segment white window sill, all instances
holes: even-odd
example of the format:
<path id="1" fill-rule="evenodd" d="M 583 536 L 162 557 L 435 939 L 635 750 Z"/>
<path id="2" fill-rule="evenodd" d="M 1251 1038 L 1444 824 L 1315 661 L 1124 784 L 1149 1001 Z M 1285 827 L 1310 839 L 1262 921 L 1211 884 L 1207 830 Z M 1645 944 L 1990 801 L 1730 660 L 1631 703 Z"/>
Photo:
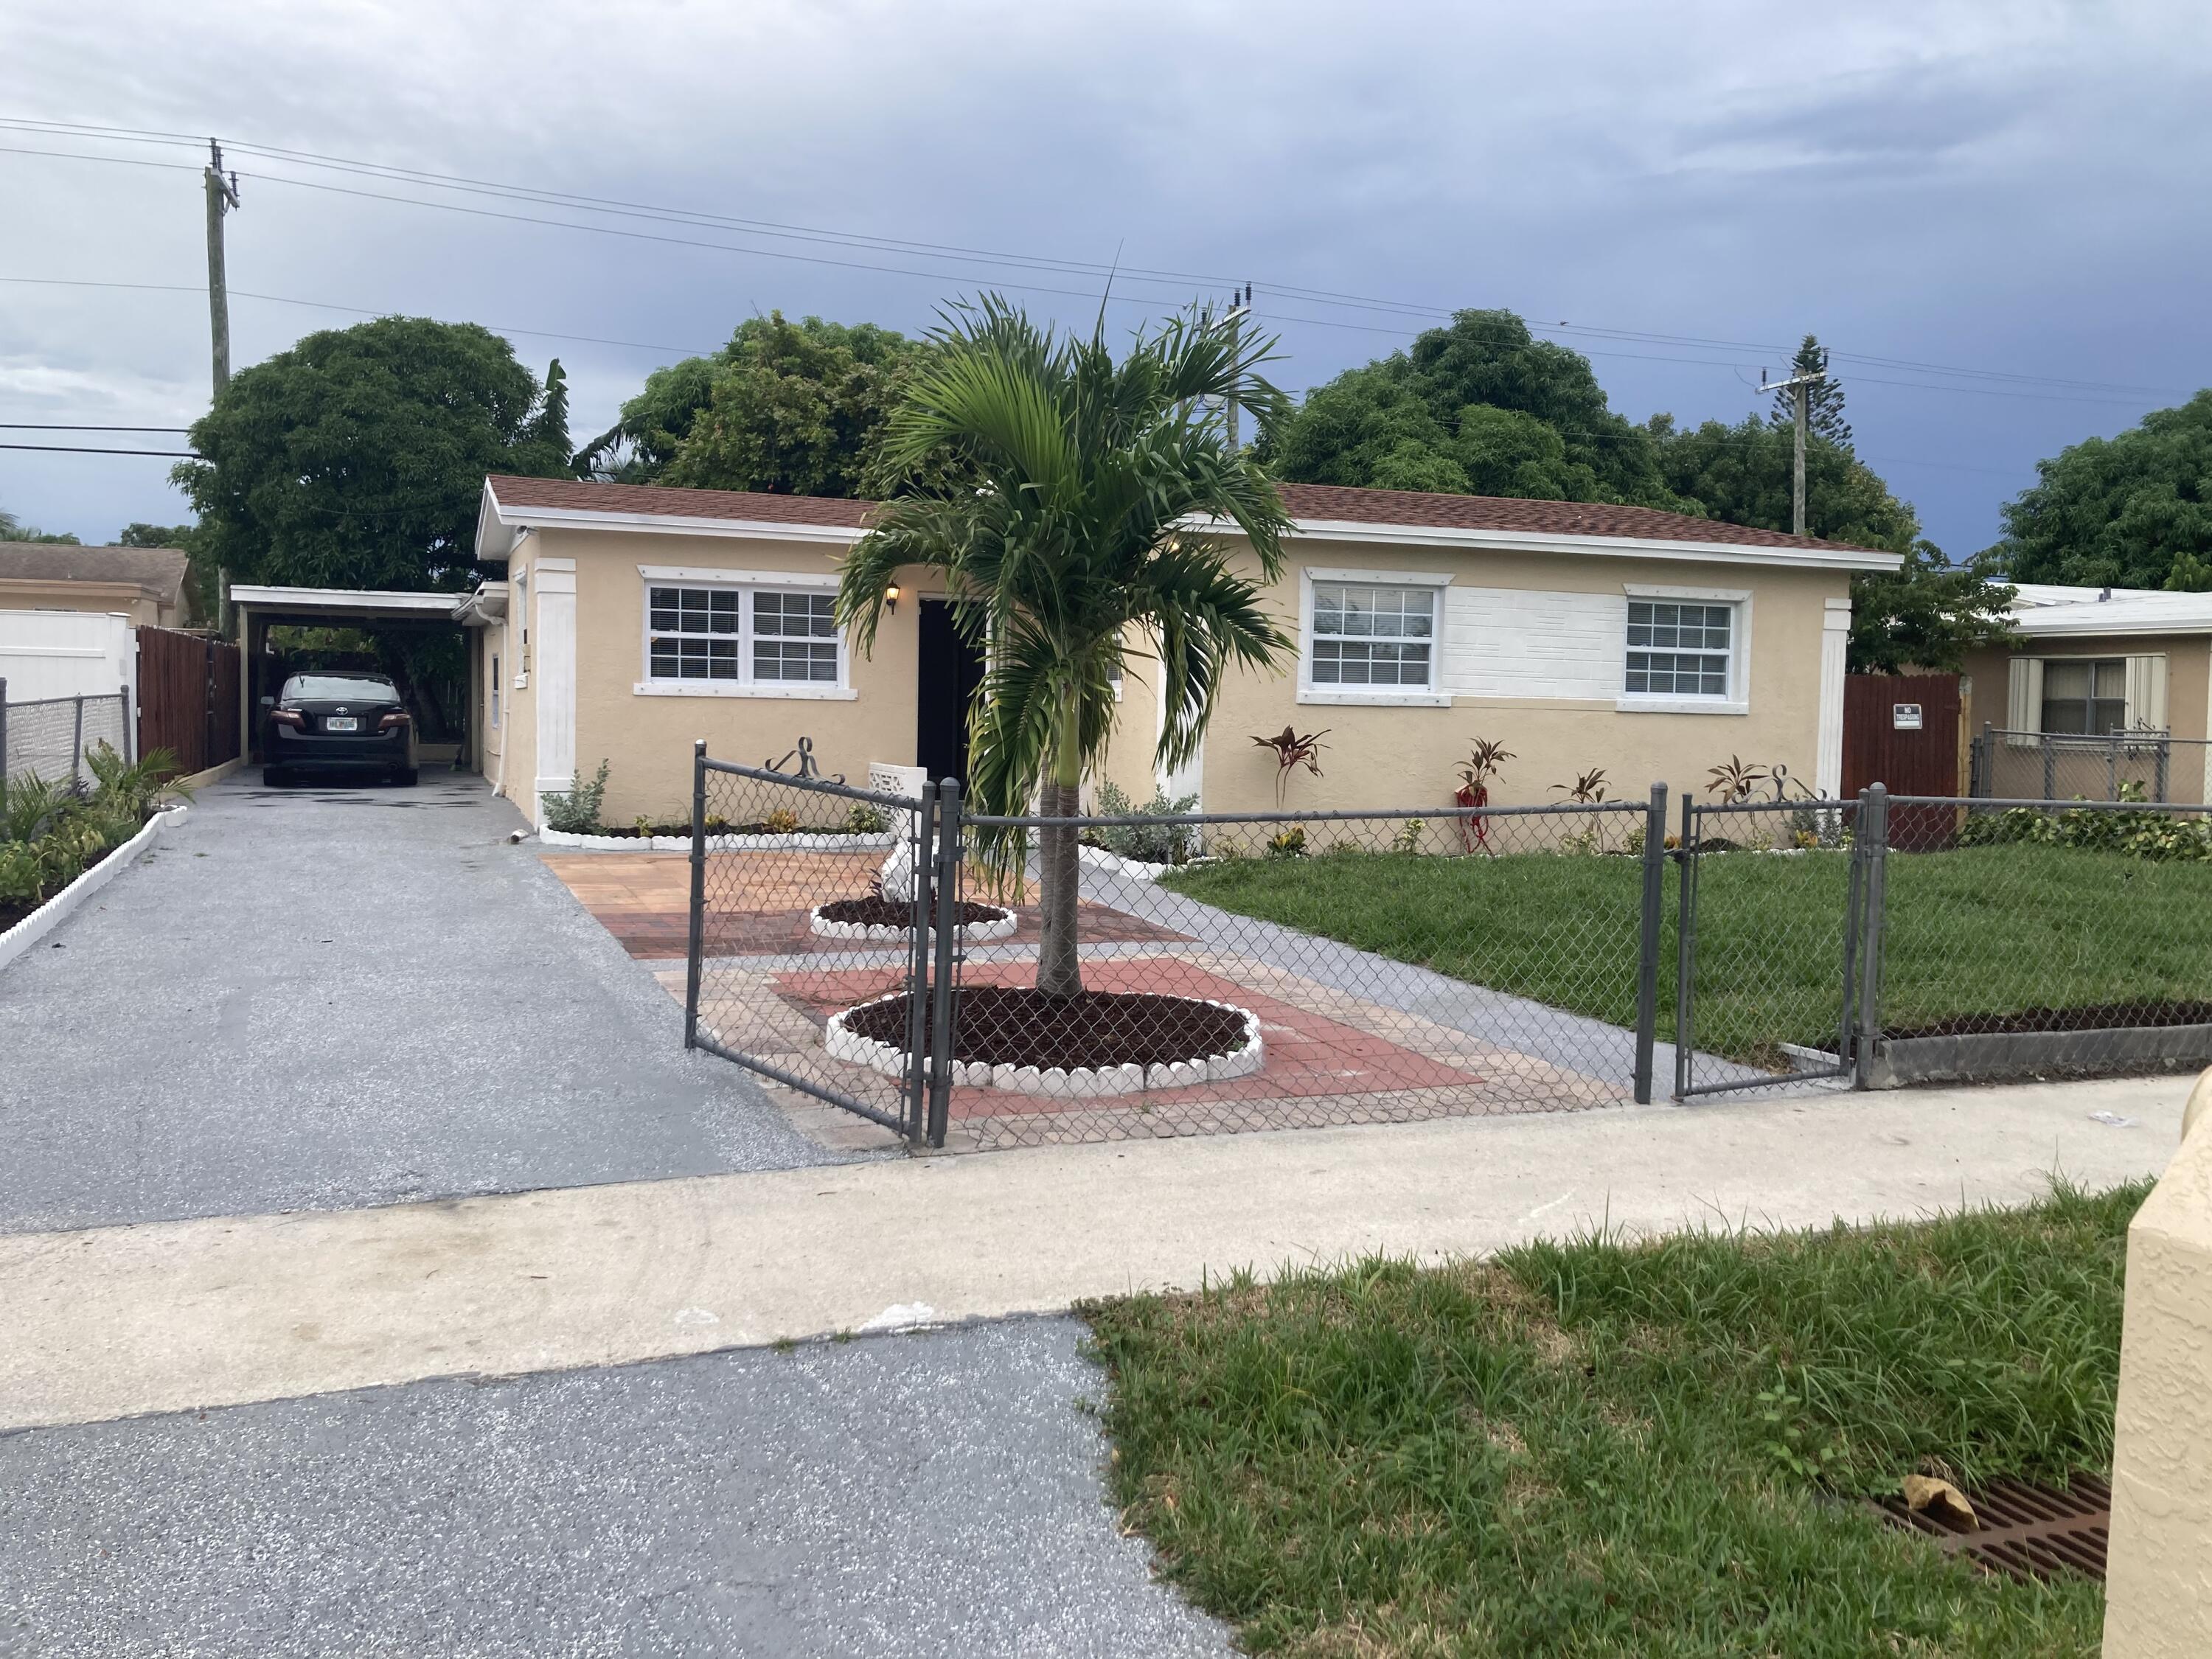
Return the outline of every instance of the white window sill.
<path id="1" fill-rule="evenodd" d="M 1449 708 L 1453 697 L 1449 692 L 1427 691 L 1403 688 L 1390 690 L 1365 690 L 1352 688 L 1300 686 L 1296 699 L 1298 703 L 1332 706 L 1363 706 Z"/>
<path id="2" fill-rule="evenodd" d="M 1749 712 L 1748 702 L 1722 698 L 1654 696 L 1622 696 L 1614 702 L 1617 712 L 1637 714 L 1679 714 L 1722 715 L 1747 715 Z"/>
<path id="3" fill-rule="evenodd" d="M 722 681 L 643 681 L 634 684 L 634 695 L 642 696 L 710 697 L 797 700 L 856 700 L 859 693 L 854 688 L 822 684 L 738 684 Z"/>

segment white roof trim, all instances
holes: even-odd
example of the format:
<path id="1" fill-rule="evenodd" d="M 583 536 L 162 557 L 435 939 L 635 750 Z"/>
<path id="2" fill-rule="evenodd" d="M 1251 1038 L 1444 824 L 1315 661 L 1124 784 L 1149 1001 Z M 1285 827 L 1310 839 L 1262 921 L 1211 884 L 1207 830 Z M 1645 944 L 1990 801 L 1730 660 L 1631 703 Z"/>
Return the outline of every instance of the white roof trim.
<path id="1" fill-rule="evenodd" d="M 298 586 L 234 584 L 229 590 L 231 601 L 238 605 L 270 607 L 288 606 L 328 611 L 416 611 L 452 615 L 469 596 L 457 593 L 411 591 L 356 590 Z"/>
<path id="2" fill-rule="evenodd" d="M 2140 608 L 2123 601 L 2032 609 L 2013 613 L 2009 622 L 2014 632 L 2032 639 L 2212 634 L 2212 596 L 2203 596 L 2206 602 L 2198 607 Z"/>

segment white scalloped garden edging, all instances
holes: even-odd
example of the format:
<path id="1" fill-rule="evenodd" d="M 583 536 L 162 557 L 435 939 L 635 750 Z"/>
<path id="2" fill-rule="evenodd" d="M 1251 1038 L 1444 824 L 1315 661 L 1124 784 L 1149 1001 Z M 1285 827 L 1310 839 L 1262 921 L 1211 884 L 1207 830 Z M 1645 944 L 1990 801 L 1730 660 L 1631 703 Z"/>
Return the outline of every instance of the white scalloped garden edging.
<path id="1" fill-rule="evenodd" d="M 1211 999 L 1195 999 L 1241 1015 L 1246 1036 L 1245 1046 L 1229 1053 L 1147 1066 L 1132 1063 L 1110 1067 L 1043 1068 L 955 1061 L 951 1079 L 957 1086 L 994 1088 L 1014 1092 L 1070 1098 L 1118 1096 L 1231 1079 L 1260 1071 L 1265 1060 L 1260 1020 L 1250 1010 Z M 871 1004 L 858 1005 L 830 1018 L 825 1031 L 825 1049 L 830 1056 L 896 1077 L 904 1075 L 906 1057 L 902 1048 L 855 1034 L 846 1022 Z M 892 1000 L 905 994 L 895 993 L 875 1001 Z"/>
<path id="2" fill-rule="evenodd" d="M 823 938 L 902 944 L 908 939 L 912 929 L 888 925 L 840 922 L 823 917 L 821 906 L 810 912 L 811 932 Z M 999 920 L 960 925 L 956 930 L 956 938 L 963 944 L 987 943 L 1010 938 L 1018 928 L 1019 918 L 1010 911 L 1002 911 Z M 937 929 L 932 928 L 928 931 L 933 939 Z"/>
<path id="3" fill-rule="evenodd" d="M 8 965 L 44 938 L 122 870 L 136 861 L 158 836 L 185 820 L 190 805 L 180 803 L 156 811 L 131 838 L 0 935 L 0 969 Z"/>
<path id="4" fill-rule="evenodd" d="M 897 836 L 889 831 L 867 834 L 714 835 L 707 837 L 706 847 L 709 852 L 762 851 L 855 851 L 888 848 L 895 844 Z M 692 838 L 677 836 L 653 836 L 584 835 L 544 828 L 536 832 L 544 845 L 586 851 L 658 852 L 689 853 Z"/>

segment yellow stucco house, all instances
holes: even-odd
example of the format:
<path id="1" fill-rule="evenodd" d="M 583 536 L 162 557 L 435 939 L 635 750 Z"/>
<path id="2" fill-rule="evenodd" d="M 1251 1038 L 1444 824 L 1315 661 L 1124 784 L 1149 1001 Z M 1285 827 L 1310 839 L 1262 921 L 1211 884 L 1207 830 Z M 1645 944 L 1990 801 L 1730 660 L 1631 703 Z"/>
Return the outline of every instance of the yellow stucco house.
<path id="1" fill-rule="evenodd" d="M 1601 767 L 1614 796 L 1641 794 L 1654 781 L 1692 792 L 1730 755 L 1774 765 L 1826 794 L 1838 787 L 1851 573 L 1896 568 L 1894 555 L 1636 507 L 1285 484 L 1282 495 L 1296 524 L 1274 601 L 1299 655 L 1279 675 L 1233 674 L 1220 696 L 1202 754 L 1175 775 L 1156 775 L 1152 755 L 1161 712 L 1143 659 L 1132 656 L 1106 775 L 1140 801 L 1158 785 L 1217 811 L 1272 807 L 1276 763 L 1253 735 L 1327 728 L 1322 776 L 1297 779 L 1291 804 L 1304 808 L 1400 807 L 1446 800 L 1472 738 L 1497 738 L 1516 754 L 1492 793 L 1499 805 L 1557 799 L 1550 786 Z M 835 625 L 836 568 L 872 510 L 862 501 L 494 476 L 485 482 L 478 528 L 478 556 L 507 567 L 460 608 L 476 638 L 476 720 L 484 773 L 535 822 L 542 793 L 611 762 L 605 818 L 687 814 L 692 740 L 718 757 L 758 765 L 782 758 L 806 735 L 824 769 L 862 779 L 872 761 L 960 772 L 963 700 L 981 667 L 952 629 L 940 586 L 917 572 L 865 658 Z"/>

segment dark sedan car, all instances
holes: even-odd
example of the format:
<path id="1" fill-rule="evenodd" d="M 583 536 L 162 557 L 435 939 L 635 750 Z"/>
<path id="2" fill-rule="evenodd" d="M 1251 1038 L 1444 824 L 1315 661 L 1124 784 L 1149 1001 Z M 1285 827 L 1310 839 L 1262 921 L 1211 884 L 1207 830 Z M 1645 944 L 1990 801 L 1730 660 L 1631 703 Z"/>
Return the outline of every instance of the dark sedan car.
<path id="1" fill-rule="evenodd" d="M 394 783 L 410 786 L 417 781 L 416 732 L 396 687 L 390 678 L 373 673 L 301 673 L 287 678 L 276 698 L 264 700 L 268 724 L 264 779 L 270 786 L 283 785 L 303 772 L 374 773 Z"/>

